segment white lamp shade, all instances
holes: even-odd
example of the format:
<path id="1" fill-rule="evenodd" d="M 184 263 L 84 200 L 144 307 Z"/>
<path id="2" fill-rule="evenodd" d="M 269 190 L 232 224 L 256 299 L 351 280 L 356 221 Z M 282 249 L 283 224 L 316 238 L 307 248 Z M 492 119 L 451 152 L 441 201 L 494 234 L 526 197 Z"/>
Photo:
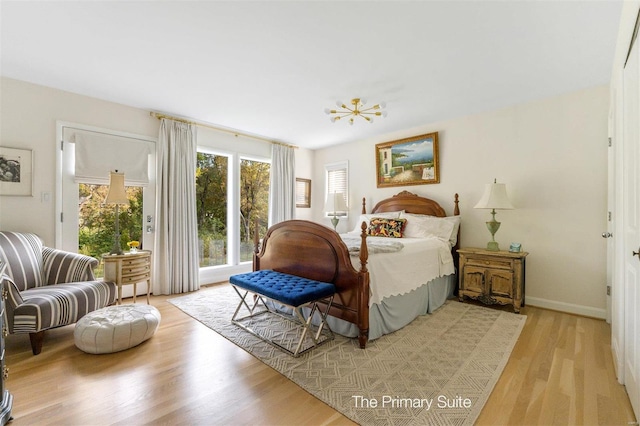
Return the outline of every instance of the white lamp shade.
<path id="1" fill-rule="evenodd" d="M 325 213 L 343 212 L 347 212 L 348 208 L 345 201 L 343 193 L 335 193 L 332 195 L 328 195 L 325 206 Z"/>
<path id="2" fill-rule="evenodd" d="M 129 201 L 125 189 L 125 178 L 124 173 L 120 173 L 116 172 L 110 172 L 110 180 L 108 193 L 105 200 L 105 203 L 108 204 L 129 205 Z"/>
<path id="3" fill-rule="evenodd" d="M 473 207 L 480 209 L 514 209 L 514 207 L 508 199 L 506 189 L 506 185 L 501 183 L 491 183 L 485 185 L 485 190 L 483 195 L 479 202 Z"/>

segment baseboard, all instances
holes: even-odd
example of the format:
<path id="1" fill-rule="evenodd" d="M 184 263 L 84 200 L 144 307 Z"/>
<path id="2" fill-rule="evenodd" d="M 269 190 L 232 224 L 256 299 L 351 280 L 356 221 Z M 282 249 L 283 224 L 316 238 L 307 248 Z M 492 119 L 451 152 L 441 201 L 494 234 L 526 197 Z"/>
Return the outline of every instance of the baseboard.
<path id="1" fill-rule="evenodd" d="M 606 309 L 603 309 L 580 305 L 573 304 L 534 297 L 526 296 L 525 303 L 528 305 L 548 309 L 574 314 L 600 319 L 606 319 Z"/>
<path id="2" fill-rule="evenodd" d="M 242 273 L 251 272 L 252 268 L 252 263 L 246 262 L 240 265 L 219 267 L 199 268 L 199 281 L 201 285 L 223 282 L 228 280 L 231 275 Z"/>

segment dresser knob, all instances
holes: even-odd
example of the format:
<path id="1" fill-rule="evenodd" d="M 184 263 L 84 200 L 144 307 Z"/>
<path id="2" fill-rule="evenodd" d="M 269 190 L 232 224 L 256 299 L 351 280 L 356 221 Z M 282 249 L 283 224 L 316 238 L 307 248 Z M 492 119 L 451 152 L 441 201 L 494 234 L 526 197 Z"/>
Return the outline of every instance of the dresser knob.
<path id="1" fill-rule="evenodd" d="M 2 375 L 3 373 L 3 378 L 6 380 L 8 378 L 9 374 L 9 368 L 5 365 L 4 364 Z"/>

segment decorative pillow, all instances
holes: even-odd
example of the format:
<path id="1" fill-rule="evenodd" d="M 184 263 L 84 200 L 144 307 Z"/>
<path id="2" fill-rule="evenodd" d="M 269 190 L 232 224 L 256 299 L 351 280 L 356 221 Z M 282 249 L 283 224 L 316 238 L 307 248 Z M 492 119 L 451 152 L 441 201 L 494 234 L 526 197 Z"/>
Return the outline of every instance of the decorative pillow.
<path id="1" fill-rule="evenodd" d="M 403 236 L 404 229 L 407 223 L 406 219 L 387 218 L 375 217 L 370 220 L 369 226 L 367 229 L 367 235 L 372 236 L 381 237 L 402 238 Z"/>
<path id="2" fill-rule="evenodd" d="M 395 219 L 399 218 L 404 211 L 395 211 L 393 212 L 384 212 L 372 214 L 361 214 L 357 222 L 356 223 L 355 228 L 349 233 L 353 233 L 360 234 L 361 232 L 361 226 L 362 222 L 366 222 L 368 228 L 370 224 L 370 220 L 375 217 L 378 218 L 391 218 Z"/>
<path id="3" fill-rule="evenodd" d="M 434 236 L 444 241 L 448 240 L 452 248 L 456 243 L 458 230 L 460 223 L 460 216 L 442 217 L 404 213 L 400 216 L 409 220 L 405 232 L 405 237 L 423 238 L 427 237 Z"/>

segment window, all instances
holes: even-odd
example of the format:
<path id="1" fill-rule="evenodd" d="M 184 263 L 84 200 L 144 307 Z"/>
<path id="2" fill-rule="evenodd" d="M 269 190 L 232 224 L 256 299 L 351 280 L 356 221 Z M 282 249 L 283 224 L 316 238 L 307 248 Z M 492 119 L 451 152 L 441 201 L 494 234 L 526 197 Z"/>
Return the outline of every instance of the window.
<path id="1" fill-rule="evenodd" d="M 332 211 L 325 211 L 325 217 L 333 216 L 335 211 L 335 216 L 348 217 L 348 161 L 342 161 L 325 165 L 326 184 L 325 203 L 326 209 Z"/>
<path id="2" fill-rule="evenodd" d="M 198 152 L 196 167 L 196 203 L 200 267 L 224 265 L 228 263 L 227 256 L 228 243 L 227 238 L 227 202 L 228 170 L 229 157 L 205 152 Z"/>
<path id="3" fill-rule="evenodd" d="M 268 208 L 270 176 L 270 165 L 268 162 L 246 159 L 240 159 L 240 166 L 240 262 L 252 261 L 253 257 L 253 250 L 254 246 L 253 241 L 256 223 L 258 226 L 258 235 L 262 236 L 266 233 L 268 221 Z"/>
<path id="4" fill-rule="evenodd" d="M 234 266 L 240 263 L 253 261 L 253 238 L 257 222 L 259 235 L 264 235 L 267 229 L 270 173 L 270 163 L 264 159 L 240 158 L 237 154 L 216 152 L 203 148 L 197 153 L 196 182 L 196 203 L 200 260 L 200 267 Z"/>

